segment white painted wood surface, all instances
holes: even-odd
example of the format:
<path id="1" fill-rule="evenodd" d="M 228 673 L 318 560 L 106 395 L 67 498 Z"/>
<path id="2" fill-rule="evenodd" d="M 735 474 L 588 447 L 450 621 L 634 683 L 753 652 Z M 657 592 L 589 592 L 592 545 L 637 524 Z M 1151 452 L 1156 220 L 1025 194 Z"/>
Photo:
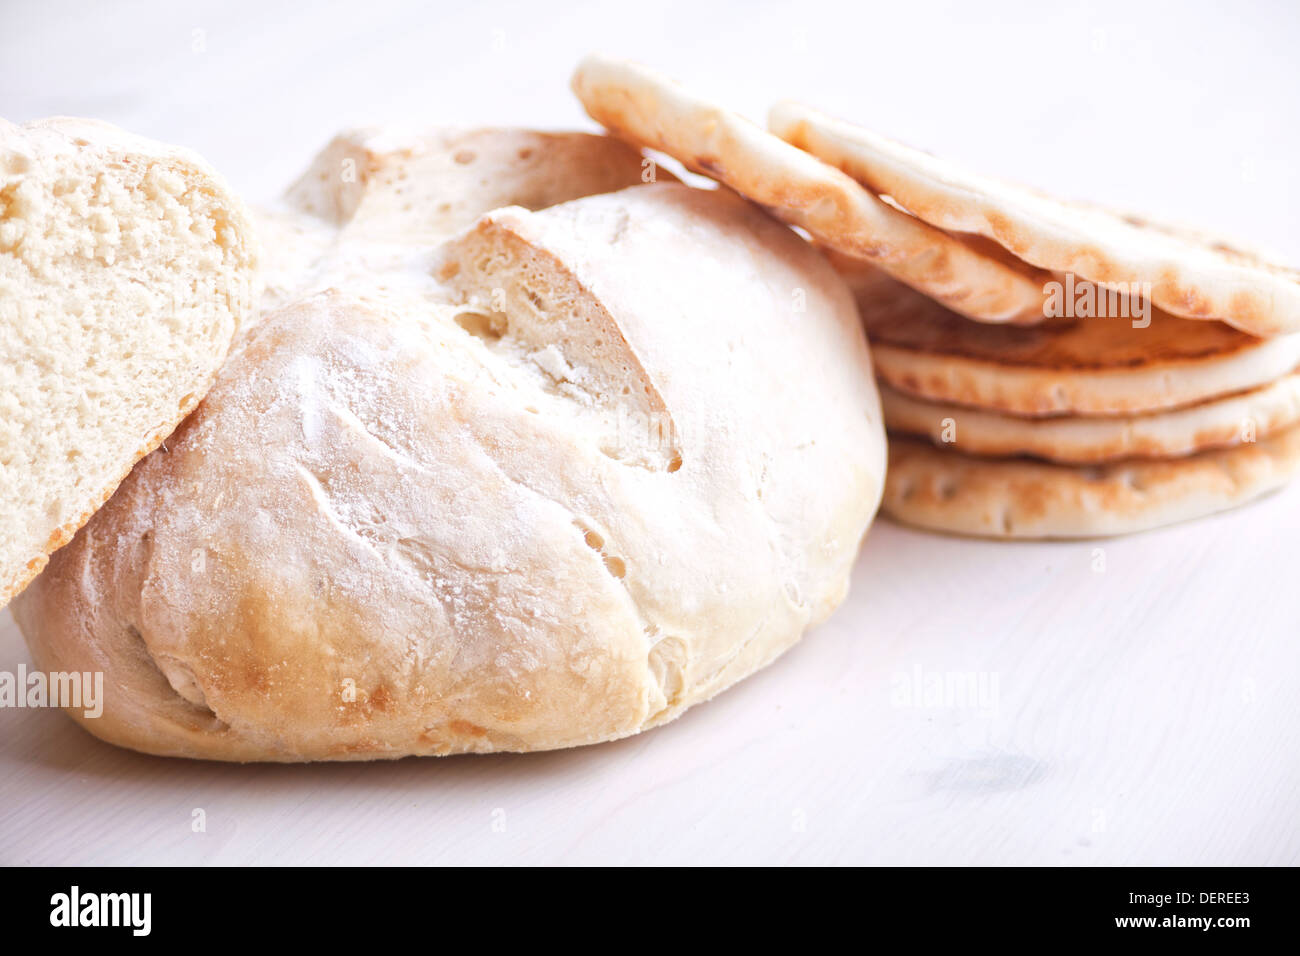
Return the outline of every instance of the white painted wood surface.
<path id="1" fill-rule="evenodd" d="M 868 537 L 847 606 L 777 664 L 666 728 L 615 744 L 548 754 L 327 766 L 232 766 L 151 759 L 100 744 L 56 712 L 0 709 L 0 863 L 692 862 L 1157 864 L 1300 863 L 1300 490 L 1292 489 L 1234 513 L 1138 537 L 1096 542 L 1003 545 L 918 534 L 881 522 Z M 1285 4 L 1183 5 L 1165 15 L 1128 2 L 1044 12 L 1039 5 L 751 3 L 420 5 L 371 0 L 316 8 L 272 3 L 31 4 L 6 12 L 0 39 L 0 114 L 19 121 L 57 112 L 95 116 L 199 149 L 251 198 L 272 196 L 338 126 L 382 120 L 586 126 L 566 87 L 570 67 L 590 48 L 638 56 L 758 114 L 780 96 L 798 96 L 923 146 L 1041 185 L 1246 235 L 1299 260 L 1300 148 L 1297 8 Z M 0 615 L 0 671 L 30 660 L 7 611 Z M 191 832 L 193 810 L 205 811 L 207 832 Z"/>

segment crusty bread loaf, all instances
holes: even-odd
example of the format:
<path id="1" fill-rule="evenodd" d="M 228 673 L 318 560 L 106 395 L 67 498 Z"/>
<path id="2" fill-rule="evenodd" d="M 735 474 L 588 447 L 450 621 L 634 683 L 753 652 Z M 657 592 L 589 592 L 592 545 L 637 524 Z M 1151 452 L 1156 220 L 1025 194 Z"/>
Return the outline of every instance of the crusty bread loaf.
<path id="1" fill-rule="evenodd" d="M 346 282 L 263 319 L 203 403 L 160 451 L 147 458 L 14 607 L 38 667 L 106 671 L 104 716 L 80 721 L 104 740 L 158 754 L 237 760 L 372 759 L 417 754 L 549 749 L 615 738 L 663 723 L 771 661 L 843 599 L 854 555 L 882 495 L 884 438 L 866 343 L 847 286 L 807 243 L 732 193 L 657 184 L 579 200 L 540 212 L 500 209 L 436 252 L 433 273 L 441 291 L 393 282 L 389 294 L 354 295 Z"/>
<path id="2" fill-rule="evenodd" d="M 198 157 L 92 121 L 57 118 L 20 127 L 0 120 L 0 606 L 15 595 L 108 496 L 138 459 L 157 446 L 206 393 L 250 304 L 255 251 L 244 211 L 222 182 Z"/>

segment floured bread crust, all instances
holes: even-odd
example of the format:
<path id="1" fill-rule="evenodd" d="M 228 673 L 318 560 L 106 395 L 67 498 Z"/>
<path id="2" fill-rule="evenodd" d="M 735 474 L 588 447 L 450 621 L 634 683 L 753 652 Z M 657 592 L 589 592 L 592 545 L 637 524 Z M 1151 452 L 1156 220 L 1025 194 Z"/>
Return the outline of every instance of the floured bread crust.
<path id="1" fill-rule="evenodd" d="M 352 129 L 334 138 L 286 193 L 282 203 L 256 211 L 264 247 L 262 311 L 266 315 L 304 293 L 325 290 L 342 275 L 354 278 L 378 271 L 390 278 L 428 248 L 471 226 L 485 212 L 511 205 L 536 210 L 585 196 L 620 190 L 650 178 L 649 163 L 639 150 L 614 137 L 577 132 L 550 132 L 512 128 L 401 128 Z M 656 181 L 675 181 L 668 171 L 654 170 Z"/>
<path id="2" fill-rule="evenodd" d="M 442 288 L 357 297 L 341 286 L 264 318 L 203 403 L 161 450 L 150 456 L 14 607 L 39 667 L 106 671 L 105 715 L 84 725 L 105 740 L 153 753 L 235 760 L 325 760 L 565 747 L 624 736 L 667 721 L 771 661 L 842 600 L 858 545 L 882 494 L 885 441 L 865 343 L 849 291 L 813 248 L 732 194 L 658 184 L 590 198 L 535 212 L 501 209 L 440 249 L 435 274 Z"/>

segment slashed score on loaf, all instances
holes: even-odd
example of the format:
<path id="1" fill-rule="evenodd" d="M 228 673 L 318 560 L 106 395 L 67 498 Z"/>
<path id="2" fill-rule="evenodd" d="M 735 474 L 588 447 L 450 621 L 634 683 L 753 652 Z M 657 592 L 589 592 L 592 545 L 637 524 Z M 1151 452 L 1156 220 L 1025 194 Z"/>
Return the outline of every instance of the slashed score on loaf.
<path id="1" fill-rule="evenodd" d="M 467 128 L 357 128 L 337 135 L 274 205 L 254 211 L 264 243 L 262 311 L 268 313 L 308 292 L 323 290 L 338 282 L 367 283 L 376 274 L 387 288 L 403 277 L 419 284 L 429 275 L 428 257 L 440 242 L 468 228 L 485 212 L 511 205 L 536 210 L 581 197 L 618 190 L 648 180 L 673 181 L 665 170 L 651 169 L 639 150 L 615 138 L 587 133 L 494 127 Z"/>

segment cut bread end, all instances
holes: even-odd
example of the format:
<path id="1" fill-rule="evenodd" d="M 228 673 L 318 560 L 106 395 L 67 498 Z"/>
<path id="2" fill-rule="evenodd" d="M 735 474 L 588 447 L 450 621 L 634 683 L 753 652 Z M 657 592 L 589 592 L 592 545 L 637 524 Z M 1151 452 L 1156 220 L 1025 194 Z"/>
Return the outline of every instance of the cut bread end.
<path id="1" fill-rule="evenodd" d="M 252 303 L 256 250 L 242 205 L 197 157 L 90 121 L 57 119 L 23 126 L 0 124 L 0 347 L 5 359 L 0 366 L 0 605 L 9 602 L 114 491 L 136 461 L 158 446 L 205 395 Z"/>

